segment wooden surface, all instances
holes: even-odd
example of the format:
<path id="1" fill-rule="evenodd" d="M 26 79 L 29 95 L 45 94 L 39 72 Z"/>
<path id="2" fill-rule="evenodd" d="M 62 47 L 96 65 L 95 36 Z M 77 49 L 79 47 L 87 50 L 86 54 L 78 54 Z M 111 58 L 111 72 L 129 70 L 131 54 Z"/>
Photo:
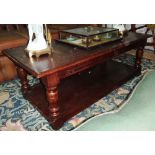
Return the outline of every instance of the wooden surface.
<path id="1" fill-rule="evenodd" d="M 97 66 L 85 71 L 80 73 L 81 74 L 76 74 L 67 78 L 63 79 L 60 83 L 58 87 L 59 103 L 60 101 L 61 107 L 60 112 L 62 116 L 57 119 L 56 122 L 64 122 L 89 106 L 109 93 L 114 89 L 119 87 L 122 84 L 131 78 L 135 75 L 136 75 L 136 70 L 130 66 L 124 65 L 121 64 L 113 61 L 109 61 L 102 65 L 97 65 Z M 46 97 L 44 85 L 40 84 L 33 87 L 32 90 L 25 94 L 25 98 L 26 98 L 31 101 L 38 110 L 41 111 L 42 115 L 46 117 L 51 124 L 54 122 L 50 119 L 48 111 L 48 103 Z M 58 129 L 62 124 L 59 126 L 58 124 Z"/>
<path id="2" fill-rule="evenodd" d="M 7 49 L 21 46 L 26 45 L 27 41 L 27 39 L 21 35 L 16 32 L 16 30 L 12 31 L 11 26 L 12 25 L 8 25 L 8 27 L 9 31 L 0 30 L 0 83 L 1 83 L 7 80 L 11 80 L 15 78 L 16 74 L 16 70 L 14 64 L 7 58 L 9 57 L 4 56 L 2 53 L 3 50 Z M 0 28 L 3 28 L 1 27 L 2 25 L 0 24 Z"/>
<path id="3" fill-rule="evenodd" d="M 26 40 L 28 39 L 24 37 L 16 32 L 10 31 L 11 32 L 3 31 L 1 32 L 0 33 L 0 51 L 7 49 L 16 47 L 26 45 L 28 40 Z"/>
<path id="4" fill-rule="evenodd" d="M 146 29 L 144 33 L 147 34 L 149 33 L 149 35 L 151 31 L 151 33 L 150 37 L 152 37 L 152 41 L 150 42 L 148 42 L 147 41 L 146 46 L 152 46 L 154 53 L 155 55 L 155 24 L 146 24 L 142 26 L 136 27 L 136 24 L 131 24 L 131 31 L 136 32 L 138 30 L 142 29 Z"/>
<path id="5" fill-rule="evenodd" d="M 87 50 L 85 49 L 74 47 L 61 43 L 54 43 L 53 46 L 54 51 L 51 57 L 46 55 L 42 56 L 37 59 L 35 58 L 29 59 L 26 55 L 24 51 L 24 47 L 17 48 L 8 50 L 4 52 L 17 66 L 18 74 L 21 80 L 22 85 L 22 89 L 25 96 L 33 105 L 37 106 L 39 110 L 49 121 L 54 129 L 59 129 L 63 124 L 67 120 L 99 99 L 131 78 L 136 75 L 139 75 L 141 72 L 141 60 L 143 53 L 143 48 L 145 45 L 148 35 L 137 34 L 130 32 L 123 40 L 102 46 L 102 45 L 98 47 Z M 136 57 L 135 64 L 133 67 L 111 61 L 109 60 L 113 57 L 117 56 L 122 53 L 132 49 L 137 49 L 136 53 Z M 41 85 L 33 88 L 30 88 L 26 77 L 28 72 L 41 80 Z M 43 89 L 39 87 L 42 85 Z"/>
<path id="6" fill-rule="evenodd" d="M 5 51 L 5 55 L 6 55 L 12 59 L 16 64 L 20 66 L 26 70 L 30 73 L 38 78 L 43 77 L 49 74 L 52 74 L 60 72 L 64 70 L 72 68 L 82 64 L 88 63 L 92 60 L 94 64 L 97 58 L 98 59 L 107 58 L 109 57 L 116 56 L 119 54 L 131 49 L 136 48 L 145 44 L 145 40 L 147 37 L 147 35 L 138 34 L 134 33 L 131 32 L 131 33 L 121 41 L 116 42 L 112 44 L 108 44 L 104 46 L 101 45 L 101 46 L 87 50 L 80 48 L 75 47 L 75 48 L 72 46 L 59 43 L 55 43 L 53 46 L 54 50 L 52 57 L 43 56 L 38 59 L 29 59 L 24 52 L 24 47 L 21 47 L 13 49 L 9 49 Z M 93 63 L 91 62 L 90 66 Z"/>

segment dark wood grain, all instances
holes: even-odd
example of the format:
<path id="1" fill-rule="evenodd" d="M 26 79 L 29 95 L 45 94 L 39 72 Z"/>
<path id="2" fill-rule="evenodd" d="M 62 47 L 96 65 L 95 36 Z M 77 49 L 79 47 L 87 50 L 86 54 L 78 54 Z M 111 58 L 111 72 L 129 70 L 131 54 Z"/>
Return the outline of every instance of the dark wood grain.
<path id="1" fill-rule="evenodd" d="M 136 75 L 139 75 L 141 72 L 141 60 L 143 53 L 143 49 L 145 45 L 148 35 L 139 34 L 131 32 L 120 41 L 115 42 L 104 45 L 99 46 L 91 49 L 84 49 L 71 46 L 61 43 L 56 42 L 52 45 L 54 50 L 52 56 L 44 55 L 37 59 L 35 58 L 29 59 L 26 55 L 24 51 L 24 47 L 16 48 L 7 50 L 3 53 L 6 55 L 20 68 L 30 74 L 40 79 L 41 83 L 39 85 L 35 86 L 28 91 L 24 91 L 25 96 L 32 104 L 36 106 L 41 113 L 48 119 L 54 129 L 58 129 L 62 126 L 64 122 L 70 118 L 95 102 L 108 93 L 117 88 L 122 84 L 130 79 Z M 110 59 L 132 49 L 137 49 L 135 65 L 131 66 L 112 61 Z M 27 83 L 25 79 L 25 74 L 20 74 L 19 76 L 21 80 L 23 88 L 27 88 Z"/>
<path id="2" fill-rule="evenodd" d="M 112 90 L 117 88 L 125 82 L 133 77 L 137 74 L 137 71 L 133 67 L 116 62 L 112 61 L 107 61 L 106 63 L 89 69 L 78 74 L 73 75 L 67 78 L 63 79 L 58 87 L 59 96 L 58 103 L 60 106 L 60 116 L 54 119 L 51 119 L 50 115 L 48 112 L 48 102 L 47 100 L 45 87 L 41 84 L 35 86 L 30 89 L 32 90 L 25 94 L 25 97 L 40 111 L 41 111 L 42 115 L 46 117 L 51 124 L 54 129 L 58 129 L 64 124 L 62 123 L 66 121 L 70 118 L 77 114 L 81 111 L 88 107 L 95 102 L 112 91 Z"/>
<path id="3" fill-rule="evenodd" d="M 23 69 L 17 66 L 16 65 L 16 69 L 19 77 L 21 81 L 21 85 L 22 83 L 21 88 L 23 92 L 24 93 L 28 92 L 29 88 L 30 88 L 27 78 L 27 72 Z"/>
<path id="4" fill-rule="evenodd" d="M 74 47 L 60 43 L 54 43 L 53 47 L 54 51 L 53 52 L 52 57 L 42 56 L 38 59 L 29 59 L 24 52 L 24 47 L 22 47 L 11 49 L 6 50 L 4 53 L 17 64 L 26 70 L 30 73 L 38 78 L 43 77 L 47 75 L 60 72 L 65 70 L 69 68 L 76 67 L 79 65 L 84 65 L 89 63 L 87 62 L 92 62 L 88 65 L 91 65 L 93 61 L 98 61 L 98 59 L 104 59 L 109 57 L 110 58 L 126 51 L 130 50 L 134 48 L 138 48 L 139 46 L 143 46 L 147 37 L 147 35 L 138 34 L 130 32 L 122 41 L 120 41 L 110 44 L 104 45 L 106 46 L 101 46 L 87 50 L 80 48 Z"/>

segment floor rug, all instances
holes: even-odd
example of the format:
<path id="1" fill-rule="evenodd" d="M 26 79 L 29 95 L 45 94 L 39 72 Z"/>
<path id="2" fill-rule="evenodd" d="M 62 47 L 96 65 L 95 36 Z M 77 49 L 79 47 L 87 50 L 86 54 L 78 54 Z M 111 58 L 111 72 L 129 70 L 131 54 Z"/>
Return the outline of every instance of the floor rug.
<path id="1" fill-rule="evenodd" d="M 15 80 L 7 82 L 4 83 L 0 85 L 0 130 L 3 131 L 51 131 L 53 130 L 46 119 L 26 100 L 23 98 L 20 87 L 21 85 L 19 79 L 15 79 Z M 140 82 L 143 77 L 144 73 L 151 69 L 155 69 L 155 61 L 147 59 L 142 59 L 142 75 L 139 76 L 134 78 L 123 85 L 119 88 L 113 91 L 109 94 L 90 106 L 90 107 L 81 112 L 66 122 L 64 124 L 60 131 L 70 131 L 74 129 L 87 120 L 97 115 L 111 111 L 116 110 L 119 106 L 123 104 L 132 92 L 136 85 Z M 116 58 L 115 59 L 115 60 L 120 62 L 130 64 L 128 65 L 133 65 L 135 60 L 135 56 L 128 54 L 124 54 Z M 30 76 L 28 76 L 30 83 L 30 85 L 33 85 L 39 81 L 34 78 Z"/>
<path id="2" fill-rule="evenodd" d="M 145 50 L 144 55 L 143 53 L 143 58 L 150 59 L 151 60 L 155 60 L 155 55 L 154 51 L 149 50 Z M 136 54 L 135 50 L 131 50 L 127 53 L 129 54 L 134 55 L 136 55 Z"/>

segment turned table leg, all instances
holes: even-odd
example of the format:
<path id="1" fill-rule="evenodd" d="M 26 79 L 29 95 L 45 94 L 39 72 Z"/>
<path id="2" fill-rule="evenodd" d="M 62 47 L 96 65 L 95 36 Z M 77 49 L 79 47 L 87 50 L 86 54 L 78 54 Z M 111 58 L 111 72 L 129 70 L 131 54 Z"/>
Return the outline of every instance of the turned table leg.
<path id="1" fill-rule="evenodd" d="M 137 69 L 138 73 L 136 74 L 140 75 L 141 73 L 141 60 L 143 56 L 144 51 L 144 47 L 140 47 L 138 50 L 137 48 L 136 55 L 135 68 Z"/>
<path id="2" fill-rule="evenodd" d="M 42 82 L 43 82 L 46 88 L 46 94 L 49 106 L 49 115 L 53 129 L 58 129 L 63 125 L 63 121 L 61 120 L 60 107 L 58 100 L 58 89 L 59 79 L 56 73 L 55 75 L 51 75 L 44 78 L 42 78 Z"/>
<path id="3" fill-rule="evenodd" d="M 27 78 L 27 74 L 25 70 L 17 66 L 16 68 L 17 70 L 18 77 L 20 78 L 21 84 L 21 88 L 23 93 L 25 93 L 29 90 L 29 86 Z"/>

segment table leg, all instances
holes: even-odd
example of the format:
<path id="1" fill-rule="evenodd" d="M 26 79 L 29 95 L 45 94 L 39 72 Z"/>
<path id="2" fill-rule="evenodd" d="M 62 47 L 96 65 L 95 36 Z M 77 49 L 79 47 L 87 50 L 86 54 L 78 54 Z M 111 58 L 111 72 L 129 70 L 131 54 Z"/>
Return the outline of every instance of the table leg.
<path id="1" fill-rule="evenodd" d="M 18 77 L 20 78 L 21 84 L 21 88 L 23 93 L 25 93 L 29 90 L 30 86 L 29 86 L 27 78 L 27 74 L 25 70 L 17 66 L 16 68 L 17 70 Z"/>
<path id="2" fill-rule="evenodd" d="M 135 68 L 137 69 L 138 73 L 136 74 L 140 75 L 141 73 L 141 60 L 143 56 L 144 51 L 144 47 L 141 47 L 137 49 L 136 54 Z"/>
<path id="3" fill-rule="evenodd" d="M 56 73 L 55 75 L 51 75 L 44 78 L 42 78 L 42 81 L 46 88 L 46 94 L 49 105 L 49 115 L 53 129 L 58 129 L 63 125 L 63 121 L 61 120 L 60 107 L 58 100 L 58 89 L 59 79 Z"/>

